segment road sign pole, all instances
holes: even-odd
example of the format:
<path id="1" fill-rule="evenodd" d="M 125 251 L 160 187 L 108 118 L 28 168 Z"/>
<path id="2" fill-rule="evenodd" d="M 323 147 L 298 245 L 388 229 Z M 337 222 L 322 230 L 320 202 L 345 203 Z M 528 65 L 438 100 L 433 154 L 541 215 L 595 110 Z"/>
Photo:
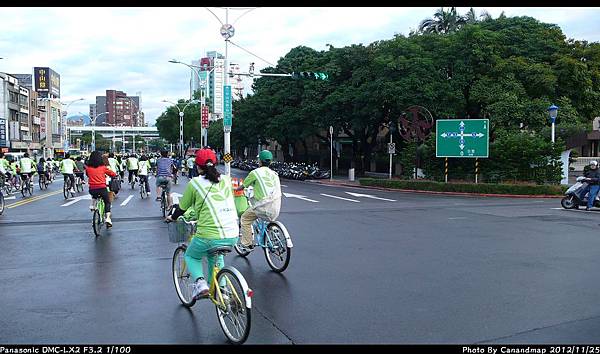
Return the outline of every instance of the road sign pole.
<path id="1" fill-rule="evenodd" d="M 390 146 L 389 151 L 388 151 L 390 155 L 389 158 L 389 179 L 393 178 L 392 177 L 392 154 L 391 147 L 393 143 L 393 133 L 392 135 L 390 131 Z"/>
<path id="2" fill-rule="evenodd" d="M 479 167 L 479 163 L 478 158 L 476 158 L 475 163 L 475 182 L 477 185 L 478 181 Z"/>
<path id="3" fill-rule="evenodd" d="M 446 156 L 445 161 L 445 169 L 444 167 L 445 173 L 444 171 L 445 177 L 445 183 L 449 182 L 448 181 L 448 159 Z"/>
<path id="4" fill-rule="evenodd" d="M 333 163 L 333 126 L 330 126 L 330 131 L 329 129 L 330 135 L 330 181 L 332 181 L 333 171 L 333 167 L 332 169 Z"/>

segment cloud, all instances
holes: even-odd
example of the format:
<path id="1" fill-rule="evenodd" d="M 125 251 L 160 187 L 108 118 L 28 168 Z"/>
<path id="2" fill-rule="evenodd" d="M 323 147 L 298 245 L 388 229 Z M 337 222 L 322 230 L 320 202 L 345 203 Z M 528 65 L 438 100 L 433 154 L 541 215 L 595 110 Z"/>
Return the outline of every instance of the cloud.
<path id="1" fill-rule="evenodd" d="M 168 63 L 169 59 L 174 58 L 188 63 L 204 56 L 207 51 L 215 50 L 224 54 L 224 41 L 218 32 L 222 24 L 206 9 L 201 7 L 139 8 L 79 8 L 75 7 L 49 8 L 9 8 L 0 9 L 0 58 L 0 70 L 11 73 L 31 73 L 34 66 L 49 66 L 60 74 L 62 100 L 67 102 L 84 96 L 86 101 L 72 104 L 68 111 L 87 113 L 96 96 L 104 95 L 107 89 L 121 90 L 133 95 L 142 91 L 142 107 L 151 123 L 165 110 L 163 99 L 175 100 L 189 96 L 190 70 L 184 66 Z M 437 8 L 377 7 L 264 7 L 248 12 L 237 10 L 230 10 L 230 21 L 236 29 L 232 42 L 274 64 L 292 48 L 303 45 L 319 50 L 326 50 L 326 43 L 338 47 L 360 43 L 367 45 L 377 40 L 390 39 L 396 34 L 408 34 L 422 19 L 432 16 Z M 599 8 L 476 8 L 476 13 L 486 10 L 495 18 L 504 10 L 507 16 L 532 16 L 544 22 L 559 24 L 568 38 L 600 41 Z M 254 62 L 256 72 L 270 65 L 264 61 L 230 44 L 228 51 L 229 59 L 239 64 L 242 70 L 246 71 L 250 62 Z M 223 21 L 225 17 L 225 9 L 209 8 Z M 245 79 L 244 86 L 249 90 L 252 79 Z M 458 8 L 459 13 L 464 14 L 470 8 Z"/>

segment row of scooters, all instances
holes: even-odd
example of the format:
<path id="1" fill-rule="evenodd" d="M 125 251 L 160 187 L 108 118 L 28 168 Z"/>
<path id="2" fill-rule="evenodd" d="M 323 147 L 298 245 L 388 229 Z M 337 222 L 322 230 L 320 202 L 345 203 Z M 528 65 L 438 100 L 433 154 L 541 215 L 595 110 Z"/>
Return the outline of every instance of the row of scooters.
<path id="1" fill-rule="evenodd" d="M 319 179 L 325 179 L 330 178 L 330 170 L 324 170 L 319 168 L 316 163 L 312 164 L 300 163 L 294 163 L 274 161 L 269 167 L 273 170 L 278 173 L 279 176 L 283 178 L 296 180 Z M 231 167 L 247 171 L 250 171 L 259 167 L 259 162 L 256 160 L 235 160 L 231 162 Z"/>

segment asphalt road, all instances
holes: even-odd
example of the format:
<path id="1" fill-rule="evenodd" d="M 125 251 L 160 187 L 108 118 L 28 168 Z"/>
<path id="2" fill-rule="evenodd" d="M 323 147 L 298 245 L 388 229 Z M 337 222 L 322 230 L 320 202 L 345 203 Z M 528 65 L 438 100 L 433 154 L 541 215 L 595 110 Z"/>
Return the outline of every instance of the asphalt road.
<path id="1" fill-rule="evenodd" d="M 294 247 L 289 268 L 282 275 L 271 272 L 260 249 L 245 259 L 231 253 L 225 261 L 239 269 L 255 292 L 252 311 L 252 329 L 247 343 L 291 344 L 336 343 L 408 344 L 503 343 L 599 343 L 600 328 L 600 287 L 597 274 L 600 267 L 600 211 L 568 211 L 560 209 L 559 199 L 522 199 L 433 195 L 330 186 L 315 183 L 282 180 L 284 196 L 280 218 L 292 235 Z M 113 229 L 94 239 L 87 199 L 63 199 L 61 181 L 57 181 L 45 192 L 36 188 L 33 197 L 8 199 L 6 212 L 0 218 L 0 246 L 3 256 L 0 265 L 0 343 L 123 343 L 144 344 L 227 343 L 216 319 L 214 306 L 201 300 L 190 311 L 181 306 L 175 293 L 170 272 L 172 254 L 176 245 L 169 242 L 154 193 L 151 199 L 141 200 L 138 192 L 125 187 L 113 204 Z M 179 184 L 174 191 L 182 194 L 184 185 Z M 234 175 L 242 176 L 246 173 L 234 170 Z"/>

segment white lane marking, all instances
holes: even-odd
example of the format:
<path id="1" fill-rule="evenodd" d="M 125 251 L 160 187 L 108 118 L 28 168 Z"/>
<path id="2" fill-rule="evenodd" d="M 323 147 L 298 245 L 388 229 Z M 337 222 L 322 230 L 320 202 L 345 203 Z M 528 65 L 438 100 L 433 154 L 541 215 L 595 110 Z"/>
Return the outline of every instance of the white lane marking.
<path id="1" fill-rule="evenodd" d="M 452 218 L 448 218 L 448 220 L 452 220 L 463 219 L 467 219 L 467 217 L 450 217 Z"/>
<path id="2" fill-rule="evenodd" d="M 133 197 L 133 195 L 129 195 L 120 205 L 121 206 L 126 206 L 128 203 Z"/>
<path id="3" fill-rule="evenodd" d="M 84 199 L 90 200 L 92 199 L 91 195 L 87 194 L 87 195 L 76 197 L 66 203 L 61 205 L 61 207 L 69 206 L 78 202 L 81 200 L 86 200 Z"/>
<path id="4" fill-rule="evenodd" d="M 289 187 L 287 185 L 281 184 L 282 187 Z"/>
<path id="5" fill-rule="evenodd" d="M 7 200 L 11 200 L 16 199 L 16 196 L 9 196 L 11 197 L 6 197 L 3 199 Z"/>
<path id="6" fill-rule="evenodd" d="M 289 198 L 295 198 L 311 202 L 318 202 L 318 201 L 307 198 L 305 196 L 288 193 L 283 193 L 283 195 Z"/>
<path id="7" fill-rule="evenodd" d="M 346 191 L 345 193 L 355 197 L 362 197 L 374 199 L 389 201 L 393 202 L 397 200 L 395 200 L 384 198 L 378 197 L 371 195 L 357 193 L 349 192 Z"/>
<path id="8" fill-rule="evenodd" d="M 345 198 L 331 195 L 321 193 L 319 194 L 327 197 L 329 197 L 343 200 L 352 201 L 350 202 L 355 202 L 359 203 L 360 201 L 352 199 Z"/>

